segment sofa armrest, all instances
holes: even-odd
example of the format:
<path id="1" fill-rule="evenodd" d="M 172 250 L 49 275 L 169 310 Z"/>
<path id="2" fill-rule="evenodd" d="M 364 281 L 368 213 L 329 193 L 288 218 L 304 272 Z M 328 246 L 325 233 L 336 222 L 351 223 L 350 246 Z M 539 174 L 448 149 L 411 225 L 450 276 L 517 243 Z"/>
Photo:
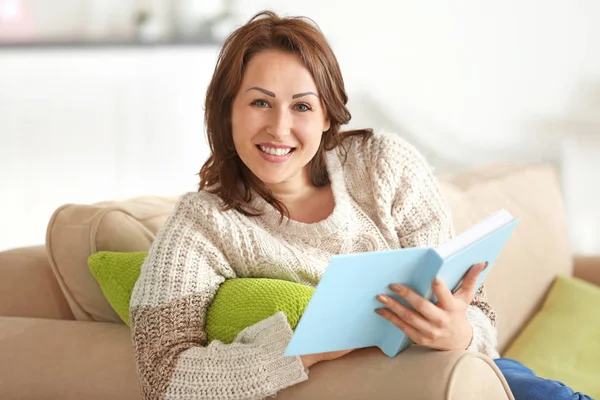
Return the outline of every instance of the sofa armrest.
<path id="1" fill-rule="evenodd" d="M 74 319 L 73 315 L 60 288 L 48 261 L 45 248 L 41 246 L 37 246 L 0 252 L 0 316 L 11 316 L 34 317 L 56 319 Z"/>
<path id="2" fill-rule="evenodd" d="M 276 396 L 281 400 L 318 399 L 340 399 L 349 400 L 387 398 L 419 400 L 473 400 L 477 399 L 498 400 L 515 400 L 502 374 L 490 358 L 478 353 L 463 351 L 454 351 L 440 352 L 417 346 L 413 346 L 394 358 L 389 358 L 376 348 L 362 349 L 336 360 L 317 364 L 309 370 L 309 380 L 295 386 L 285 389 Z"/>
<path id="3" fill-rule="evenodd" d="M 579 255 L 574 257 L 574 276 L 594 284 L 600 287 L 600 255 L 596 256 L 583 256 Z"/>
<path id="4" fill-rule="evenodd" d="M 0 317 L 0 398 L 5 399 L 34 400 L 40 399 L 55 400 L 106 400 L 136 400 L 141 399 L 137 374 L 135 366 L 129 328 L 125 324 L 12 317 Z"/>
<path id="5" fill-rule="evenodd" d="M 129 328 L 123 324 L 81 321 L 66 321 L 10 317 L 0 317 L 0 392 L 4 398 L 25 400 L 42 399 L 96 399 L 131 400 L 140 399 L 139 380 L 135 366 Z M 375 348 L 358 350 L 337 360 L 317 364 L 309 369 L 309 380 L 281 391 L 277 395 L 277 400 L 332 399 L 356 400 L 388 398 L 398 398 L 416 400 L 514 400 L 502 375 L 491 359 L 480 354 L 463 351 L 440 352 L 413 346 L 392 360 Z"/>

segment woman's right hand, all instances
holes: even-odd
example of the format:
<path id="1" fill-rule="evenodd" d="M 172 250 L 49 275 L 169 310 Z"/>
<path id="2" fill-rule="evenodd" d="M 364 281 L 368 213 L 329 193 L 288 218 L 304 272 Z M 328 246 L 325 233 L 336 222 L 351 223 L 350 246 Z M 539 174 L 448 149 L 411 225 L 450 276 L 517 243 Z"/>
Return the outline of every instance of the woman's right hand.
<path id="1" fill-rule="evenodd" d="M 354 349 L 346 350 L 337 351 L 322 353 L 312 354 L 300 356 L 302 362 L 304 367 L 307 368 L 319 362 L 324 361 L 328 361 L 336 359 L 341 357 L 353 351 Z"/>

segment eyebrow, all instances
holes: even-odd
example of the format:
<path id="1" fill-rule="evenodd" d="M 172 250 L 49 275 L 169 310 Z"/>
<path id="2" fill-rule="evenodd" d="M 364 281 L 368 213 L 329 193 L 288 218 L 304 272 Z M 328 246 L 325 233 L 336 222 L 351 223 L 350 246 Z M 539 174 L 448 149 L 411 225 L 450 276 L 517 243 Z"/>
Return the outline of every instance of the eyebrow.
<path id="1" fill-rule="evenodd" d="M 276 96 L 274 92 L 258 87 L 252 87 L 248 89 L 247 90 L 247 91 L 254 90 L 256 90 L 261 92 L 271 97 L 275 98 Z M 308 95 L 313 95 L 319 98 L 319 97 L 316 93 L 309 91 L 308 92 L 304 92 L 292 95 L 292 99 L 294 99 Z"/>
<path id="2" fill-rule="evenodd" d="M 274 98 L 276 97 L 275 93 L 265 89 L 258 87 L 252 87 L 248 89 L 246 91 L 255 90 L 259 91 L 269 96 Z"/>
<path id="3" fill-rule="evenodd" d="M 295 94 L 292 97 L 292 99 L 294 99 L 308 95 L 313 95 L 319 98 L 319 97 L 316 93 L 312 92 L 308 91 L 310 92 L 306 92 Z"/>

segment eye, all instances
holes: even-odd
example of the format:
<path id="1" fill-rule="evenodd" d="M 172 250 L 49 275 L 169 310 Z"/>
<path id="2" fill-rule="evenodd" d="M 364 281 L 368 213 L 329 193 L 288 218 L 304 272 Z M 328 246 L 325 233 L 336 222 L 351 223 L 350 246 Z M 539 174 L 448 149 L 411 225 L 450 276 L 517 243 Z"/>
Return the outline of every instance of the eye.
<path id="1" fill-rule="evenodd" d="M 252 102 L 251 105 L 254 106 L 261 108 L 265 108 L 269 107 L 269 103 L 266 101 L 261 99 L 257 99 Z"/>
<path id="2" fill-rule="evenodd" d="M 299 103 L 294 106 L 294 108 L 295 110 L 301 112 L 311 111 L 312 109 L 308 104 L 304 103 Z"/>

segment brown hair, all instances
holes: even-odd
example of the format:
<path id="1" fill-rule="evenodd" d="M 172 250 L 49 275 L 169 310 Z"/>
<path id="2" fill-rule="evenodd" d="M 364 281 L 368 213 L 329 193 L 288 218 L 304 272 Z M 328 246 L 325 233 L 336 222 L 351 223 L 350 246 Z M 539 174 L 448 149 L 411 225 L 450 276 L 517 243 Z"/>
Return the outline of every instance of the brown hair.
<path id="1" fill-rule="evenodd" d="M 325 37 L 314 22 L 303 17 L 282 18 L 270 11 L 263 11 L 251 18 L 248 23 L 237 29 L 226 39 L 220 52 L 213 76 L 208 88 L 205 103 L 205 122 L 211 154 L 200 171 L 200 189 L 216 194 L 223 200 L 223 210 L 233 209 L 250 216 L 260 215 L 259 211 L 250 205 L 253 190 L 276 208 L 282 215 L 289 215 L 285 205 L 273 196 L 269 188 L 249 170 L 236 153 L 232 135 L 232 104 L 241 84 L 245 67 L 252 57 L 261 51 L 274 49 L 298 54 L 312 75 L 330 119 L 330 128 L 323 135 L 318 151 L 309 163 L 310 180 L 317 187 L 322 187 L 330 183 L 326 167 L 325 152 L 333 149 L 340 145 L 343 139 L 350 136 L 362 136 L 366 140 L 372 136 L 372 130 L 368 129 L 340 132 L 339 127 L 350 122 L 351 116 L 346 106 L 348 100 L 341 72 L 336 58 Z"/>

